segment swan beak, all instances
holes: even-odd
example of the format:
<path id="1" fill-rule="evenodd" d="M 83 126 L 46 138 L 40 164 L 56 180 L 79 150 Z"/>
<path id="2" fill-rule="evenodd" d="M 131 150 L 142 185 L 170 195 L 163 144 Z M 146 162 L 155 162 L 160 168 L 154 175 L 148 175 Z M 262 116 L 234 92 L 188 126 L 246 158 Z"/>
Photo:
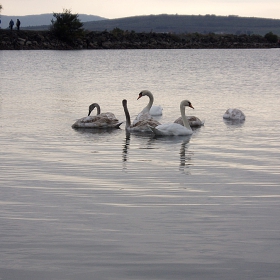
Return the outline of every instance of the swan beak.
<path id="1" fill-rule="evenodd" d="M 137 99 L 137 100 L 141 98 L 142 96 L 142 94 L 140 93 Z"/>
<path id="2" fill-rule="evenodd" d="M 189 107 L 190 107 L 194 109 L 194 108 L 190 102 Z"/>

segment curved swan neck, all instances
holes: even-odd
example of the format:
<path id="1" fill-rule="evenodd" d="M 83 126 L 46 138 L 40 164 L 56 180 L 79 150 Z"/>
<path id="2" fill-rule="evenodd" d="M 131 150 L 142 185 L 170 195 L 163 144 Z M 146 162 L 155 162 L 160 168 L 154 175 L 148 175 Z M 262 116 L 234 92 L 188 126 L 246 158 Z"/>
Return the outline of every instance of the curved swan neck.
<path id="1" fill-rule="evenodd" d="M 153 104 L 154 100 L 153 94 L 150 91 L 147 90 L 143 91 L 140 93 L 142 97 L 143 96 L 145 95 L 149 97 L 149 102 L 146 107 L 141 111 L 144 113 L 149 112 Z"/>
<path id="2" fill-rule="evenodd" d="M 95 103 L 94 103 L 89 106 L 89 110 L 88 117 L 94 109 L 95 108 L 97 108 L 97 114 L 98 116 L 101 112 L 101 110 L 99 104 Z"/>
<path id="3" fill-rule="evenodd" d="M 130 127 L 131 125 L 131 121 L 129 112 L 127 106 L 127 100 L 124 99 L 122 102 L 124 110 L 124 111 L 126 118 L 126 129 Z"/>
<path id="4" fill-rule="evenodd" d="M 191 130 L 192 130 L 189 124 L 189 122 L 186 116 L 185 111 L 185 107 L 186 105 L 184 101 L 182 101 L 180 105 L 180 109 L 183 123 L 185 127 Z"/>

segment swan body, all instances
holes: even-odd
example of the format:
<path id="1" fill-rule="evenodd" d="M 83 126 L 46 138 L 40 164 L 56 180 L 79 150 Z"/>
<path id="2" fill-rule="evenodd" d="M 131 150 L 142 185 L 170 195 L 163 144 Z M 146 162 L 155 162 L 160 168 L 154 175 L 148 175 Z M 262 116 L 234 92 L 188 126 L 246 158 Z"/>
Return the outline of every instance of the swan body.
<path id="1" fill-rule="evenodd" d="M 149 110 L 150 115 L 155 116 L 161 116 L 162 114 L 163 108 L 159 105 L 154 105 L 150 108 L 150 112 Z"/>
<path id="2" fill-rule="evenodd" d="M 151 132 L 151 131 L 150 127 L 154 127 L 159 125 L 161 124 L 157 121 L 151 118 L 149 120 L 148 118 L 139 120 L 139 121 L 134 124 L 131 125 L 131 121 L 129 112 L 127 106 L 127 101 L 125 98 L 122 102 L 123 107 L 126 118 L 126 127 L 125 127 L 127 131 L 147 132 Z"/>
<path id="3" fill-rule="evenodd" d="M 227 110 L 224 114 L 223 117 L 224 119 L 235 120 L 245 120 L 245 115 L 241 110 L 234 108 L 236 109 L 230 109 L 232 108 L 228 109 Z"/>
<path id="4" fill-rule="evenodd" d="M 164 124 L 154 127 L 150 127 L 150 128 L 154 133 L 155 135 L 162 136 L 174 136 L 187 135 L 191 135 L 193 132 L 191 128 L 187 118 L 185 114 L 185 107 L 187 106 L 193 108 L 192 103 L 187 100 L 183 100 L 180 105 L 180 109 L 183 122 L 184 126 L 181 125 L 177 123 L 170 123 Z"/>
<path id="5" fill-rule="evenodd" d="M 148 96 L 149 97 L 149 101 L 146 107 L 143 108 L 143 109 L 134 120 L 133 124 L 136 124 L 139 120 L 150 119 L 152 115 L 157 116 L 163 115 L 162 114 L 162 110 L 163 110 L 161 106 L 152 106 L 154 101 L 154 98 L 152 93 L 148 90 L 144 90 L 140 92 L 138 97 L 137 100 L 144 96 Z"/>
<path id="6" fill-rule="evenodd" d="M 72 126 L 72 128 L 118 128 L 122 124 L 118 120 L 113 113 L 109 112 L 103 113 L 99 113 L 101 112 L 100 107 L 97 103 L 94 103 L 89 106 L 89 111 L 88 116 L 77 120 Z M 94 108 L 98 109 L 97 110 L 97 115 L 93 116 L 90 115 Z"/>
<path id="7" fill-rule="evenodd" d="M 186 116 L 188 120 L 190 126 L 193 127 L 199 127 L 204 125 L 204 121 L 203 123 L 198 117 L 194 116 Z M 184 125 L 183 122 L 182 117 L 180 117 L 173 122 L 176 123 L 177 123 L 183 126 Z"/>

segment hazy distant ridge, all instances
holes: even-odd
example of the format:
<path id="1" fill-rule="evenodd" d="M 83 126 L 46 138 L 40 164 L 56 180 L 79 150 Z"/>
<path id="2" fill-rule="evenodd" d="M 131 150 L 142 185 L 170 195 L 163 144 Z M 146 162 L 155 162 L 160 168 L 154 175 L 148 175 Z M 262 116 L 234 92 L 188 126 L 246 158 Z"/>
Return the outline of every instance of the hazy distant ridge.
<path id="1" fill-rule="evenodd" d="M 204 34 L 213 33 L 244 34 L 256 34 L 263 35 L 270 32 L 280 35 L 280 19 L 272 19 L 248 17 L 230 16 L 223 16 L 207 15 L 203 16 L 199 15 L 171 15 L 163 14 L 161 15 L 138 16 L 91 22 L 84 23 L 84 28 L 88 30 L 102 31 L 107 30 L 109 31 L 117 27 L 124 30 L 139 32 L 148 32 L 165 33 L 169 32 L 174 33 L 206 33 Z"/>
<path id="2" fill-rule="evenodd" d="M 35 26 L 50 25 L 53 17 L 53 13 L 48 13 L 46 14 L 33 15 L 19 16 L 9 16 L 1 15 L 1 21 L 2 19 L 1 28 L 5 29 L 9 27 L 9 22 L 12 18 L 13 19 L 15 23 L 18 18 L 21 22 L 21 27 Z M 79 14 L 79 19 L 83 22 L 92 21 L 103 20 L 106 19 L 98 16 L 83 14 Z"/>
<path id="3" fill-rule="evenodd" d="M 227 16 L 205 15 L 172 15 L 164 14 L 160 15 L 138 16 L 129 17 L 114 19 L 106 19 L 98 16 L 92 15 L 79 14 L 79 18 L 84 24 L 84 29 L 91 31 L 110 31 L 116 28 L 124 30 L 139 32 L 173 33 L 181 34 L 186 33 L 200 33 L 205 34 L 214 33 L 239 34 L 253 34 L 264 35 L 269 32 L 272 32 L 280 37 L 280 20 L 278 19 L 247 17 L 241 17 L 233 15 Z M 23 29 L 44 30 L 48 30 L 53 14 L 42 14 L 40 15 L 33 15 L 20 17 L 2 16 L 2 23 L 1 27 L 4 29 L 8 27 L 8 23 L 12 17 L 15 21 L 18 17 L 21 20 Z"/>

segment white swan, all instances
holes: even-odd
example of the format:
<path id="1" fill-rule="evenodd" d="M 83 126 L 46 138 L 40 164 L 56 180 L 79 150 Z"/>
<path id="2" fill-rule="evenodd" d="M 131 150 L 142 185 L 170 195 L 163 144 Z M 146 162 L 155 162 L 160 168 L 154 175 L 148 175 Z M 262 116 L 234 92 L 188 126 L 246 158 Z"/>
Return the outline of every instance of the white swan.
<path id="1" fill-rule="evenodd" d="M 224 114 L 223 117 L 224 119 L 235 120 L 241 120 L 239 121 L 245 120 L 245 115 L 241 110 L 234 108 L 236 109 L 230 109 L 232 108 L 228 109 L 227 110 Z"/>
<path id="2" fill-rule="evenodd" d="M 151 132 L 150 126 L 151 127 L 155 127 L 159 125 L 161 124 L 157 121 L 153 119 L 146 119 L 140 120 L 135 124 L 131 125 L 131 121 L 129 112 L 127 106 L 127 101 L 125 98 L 122 102 L 123 107 L 126 118 L 126 127 L 125 127 L 127 131 L 147 132 Z"/>
<path id="3" fill-rule="evenodd" d="M 193 127 L 199 127 L 204 125 L 204 121 L 203 123 L 198 117 L 194 116 L 186 116 L 188 120 L 190 126 Z M 176 123 L 177 123 L 183 126 L 184 125 L 183 122 L 182 117 L 180 117 L 173 122 Z"/>
<path id="4" fill-rule="evenodd" d="M 153 105 L 150 110 L 150 114 L 153 116 L 161 116 L 162 114 L 163 108 L 159 105 Z"/>
<path id="5" fill-rule="evenodd" d="M 193 132 L 190 126 L 187 118 L 185 114 L 185 108 L 186 106 L 190 107 L 194 109 L 190 101 L 186 100 L 183 100 L 180 104 L 180 109 L 182 118 L 184 125 L 184 126 L 181 125 L 177 123 L 169 123 L 160 125 L 156 127 L 150 127 L 152 131 L 153 131 L 155 135 L 164 136 L 174 136 L 187 135 L 191 135 Z"/>
<path id="6" fill-rule="evenodd" d="M 88 116 L 77 120 L 72 126 L 72 128 L 119 128 L 122 122 L 119 122 L 118 120 L 113 113 L 108 112 L 104 113 L 99 113 L 101 112 L 99 104 L 95 103 L 94 103 L 89 106 L 89 111 Z M 89 116 L 94 109 L 95 107 L 97 110 L 97 115 L 93 116 Z"/>
<path id="7" fill-rule="evenodd" d="M 152 93 L 148 90 L 144 90 L 140 92 L 138 97 L 137 100 L 144 96 L 148 96 L 149 98 L 149 102 L 146 107 L 143 108 L 143 109 L 138 115 L 135 119 L 133 123 L 134 125 L 138 120 L 150 119 L 152 115 L 154 116 L 158 116 L 162 115 L 162 110 L 163 110 L 161 106 L 157 106 L 153 105 L 154 98 Z"/>

